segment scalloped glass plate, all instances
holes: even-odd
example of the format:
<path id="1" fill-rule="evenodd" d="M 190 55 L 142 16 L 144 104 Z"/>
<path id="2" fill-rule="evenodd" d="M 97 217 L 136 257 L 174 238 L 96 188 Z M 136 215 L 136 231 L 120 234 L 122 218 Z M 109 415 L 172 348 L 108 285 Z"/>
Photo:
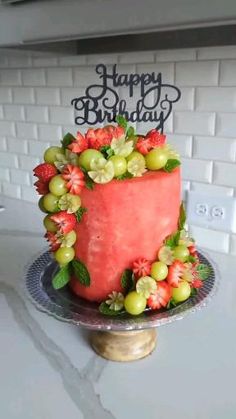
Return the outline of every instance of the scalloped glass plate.
<path id="1" fill-rule="evenodd" d="M 138 330 L 160 326 L 182 318 L 187 314 L 200 309 L 206 305 L 212 297 L 216 289 L 216 268 L 206 255 L 198 251 L 201 263 L 204 263 L 211 267 L 211 273 L 207 280 L 204 281 L 204 285 L 195 296 L 189 298 L 188 300 L 169 310 L 147 311 L 138 316 L 132 316 L 126 313 L 115 317 L 105 316 L 100 313 L 98 309 L 98 304 L 91 303 L 74 295 L 67 286 L 59 290 L 55 290 L 52 286 L 52 278 L 55 274 L 58 268 L 57 264 L 52 258 L 49 252 L 45 252 L 35 259 L 32 264 L 28 267 L 26 275 L 26 288 L 33 302 L 39 310 L 43 311 L 55 317 L 60 320 L 70 322 L 76 325 L 95 330 L 110 330 L 114 331 L 125 330 Z"/>

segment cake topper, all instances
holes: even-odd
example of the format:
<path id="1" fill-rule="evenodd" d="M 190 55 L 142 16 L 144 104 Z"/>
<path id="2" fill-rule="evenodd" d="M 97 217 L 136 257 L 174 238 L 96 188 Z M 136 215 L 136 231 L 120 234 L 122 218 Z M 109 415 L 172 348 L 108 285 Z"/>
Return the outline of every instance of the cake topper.
<path id="1" fill-rule="evenodd" d="M 86 89 L 84 95 L 74 99 L 70 102 L 74 107 L 76 112 L 75 123 L 79 125 L 87 124 L 94 125 L 107 121 L 108 124 L 114 122 L 117 115 L 121 115 L 131 122 L 152 122 L 157 124 L 156 129 L 163 132 L 164 128 L 164 124 L 172 112 L 173 103 L 176 103 L 181 98 L 181 92 L 176 86 L 163 82 L 162 73 L 158 72 L 144 73 L 133 73 L 127 74 L 118 72 L 116 63 L 111 68 L 103 64 L 98 64 L 95 70 L 99 77 L 101 83 L 89 85 Z M 133 104 L 129 106 L 127 98 L 131 98 Z M 125 95 L 126 99 L 122 97 L 122 89 L 125 89 Z M 138 98 L 135 97 L 138 92 Z"/>

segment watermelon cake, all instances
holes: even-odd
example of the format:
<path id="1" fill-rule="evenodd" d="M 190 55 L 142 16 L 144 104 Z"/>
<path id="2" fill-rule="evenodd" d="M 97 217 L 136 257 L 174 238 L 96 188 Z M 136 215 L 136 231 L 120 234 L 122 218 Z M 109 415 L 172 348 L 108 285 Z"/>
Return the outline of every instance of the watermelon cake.
<path id="1" fill-rule="evenodd" d="M 148 309 L 152 310 L 167 309 L 186 300 L 199 289 L 209 274 L 207 267 L 200 263 L 193 239 L 189 237 L 185 227 L 185 214 L 181 199 L 180 155 L 166 141 L 166 136 L 154 129 L 143 135 L 137 134 L 122 116 L 117 116 L 116 124 L 88 130 L 85 134 L 79 132 L 74 136 L 68 133 L 61 142 L 61 146 L 48 148 L 44 154 L 44 162 L 34 169 L 34 175 L 38 178 L 34 185 L 41 196 L 38 207 L 45 213 L 44 224 L 46 231 L 45 236 L 50 245 L 50 250 L 58 264 L 58 270 L 52 281 L 54 288 L 58 289 L 67 286 L 79 297 L 99 304 L 100 311 L 105 315 L 118 315 L 126 311 L 132 315 L 137 315 Z"/>

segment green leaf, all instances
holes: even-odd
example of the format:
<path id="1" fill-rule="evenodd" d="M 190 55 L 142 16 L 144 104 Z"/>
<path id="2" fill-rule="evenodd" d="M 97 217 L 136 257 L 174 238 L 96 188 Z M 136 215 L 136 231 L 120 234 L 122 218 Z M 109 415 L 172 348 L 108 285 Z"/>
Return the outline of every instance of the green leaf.
<path id="1" fill-rule="evenodd" d="M 183 200 L 180 206 L 180 209 L 178 223 L 178 229 L 181 230 L 183 229 L 186 221 L 186 212 L 184 207 Z"/>
<path id="2" fill-rule="evenodd" d="M 126 130 L 127 128 L 127 122 L 125 118 L 121 115 L 117 115 L 116 117 L 116 121 L 118 125 L 122 127 Z"/>
<path id="3" fill-rule="evenodd" d="M 83 214 L 87 212 L 87 208 L 83 207 L 80 207 L 76 213 L 75 214 L 78 222 L 81 222 L 81 220 L 83 216 Z"/>
<path id="4" fill-rule="evenodd" d="M 54 289 L 59 289 L 63 287 L 69 282 L 70 278 L 70 265 L 68 264 L 64 266 L 60 268 L 60 269 L 57 273 L 53 278 L 52 281 L 52 285 Z"/>
<path id="5" fill-rule="evenodd" d="M 135 136 L 135 129 L 131 126 L 130 126 L 127 131 L 126 135 L 126 139 L 130 139 L 128 138 L 133 137 Z"/>
<path id="6" fill-rule="evenodd" d="M 134 284 L 134 278 L 133 271 L 130 269 L 125 269 L 122 274 L 121 279 L 121 285 L 123 289 L 127 292 L 128 292 L 133 288 Z"/>
<path id="7" fill-rule="evenodd" d="M 171 298 L 168 303 L 167 305 L 167 309 L 169 309 L 173 308 L 177 306 L 177 303 L 172 299 L 174 298 Z"/>
<path id="8" fill-rule="evenodd" d="M 75 140 L 75 138 L 72 134 L 68 133 L 63 137 L 63 140 L 61 142 L 62 146 L 64 149 L 68 147 L 69 144 L 71 144 L 71 142 Z"/>
<path id="9" fill-rule="evenodd" d="M 207 279 L 209 275 L 210 275 L 212 271 L 211 267 L 205 264 L 199 264 L 196 268 L 196 269 L 201 280 L 203 280 Z"/>
<path id="10" fill-rule="evenodd" d="M 117 316 L 122 314 L 126 312 L 123 309 L 118 311 L 110 309 L 109 305 L 104 302 L 103 302 L 99 305 L 99 309 L 100 313 L 105 314 L 103 315 Z"/>
<path id="11" fill-rule="evenodd" d="M 81 284 L 87 287 L 91 286 L 90 285 L 90 275 L 86 266 L 84 263 L 77 259 L 71 262 L 74 273 L 76 277 L 76 279 L 78 279 Z"/>
<path id="12" fill-rule="evenodd" d="M 195 288 L 191 288 L 190 298 L 191 297 L 192 297 L 196 296 L 197 292 L 197 289 Z"/>
<path id="13" fill-rule="evenodd" d="M 94 182 L 86 173 L 85 178 L 85 185 L 87 189 L 91 190 L 95 189 L 94 188 L 95 183 Z"/>
<path id="14" fill-rule="evenodd" d="M 129 179 L 133 178 L 133 175 L 131 173 L 127 172 L 124 174 L 116 177 L 117 180 L 122 180 Z"/>
<path id="15" fill-rule="evenodd" d="M 181 164 L 179 160 L 175 159 L 168 159 L 167 163 L 166 164 L 163 169 L 165 171 L 169 173 L 171 172 Z"/>
<path id="16" fill-rule="evenodd" d="M 165 241 L 164 243 L 165 245 L 170 247 L 172 249 L 177 246 L 180 238 L 180 231 L 178 231 L 172 235 L 168 236 Z"/>
<path id="17" fill-rule="evenodd" d="M 193 256 L 191 255 L 189 255 L 186 261 L 187 262 L 191 263 L 195 263 L 197 259 Z"/>
<path id="18" fill-rule="evenodd" d="M 109 158 L 114 155 L 114 150 L 108 145 L 104 145 L 106 146 L 102 146 L 100 149 L 100 151 L 106 159 Z"/>

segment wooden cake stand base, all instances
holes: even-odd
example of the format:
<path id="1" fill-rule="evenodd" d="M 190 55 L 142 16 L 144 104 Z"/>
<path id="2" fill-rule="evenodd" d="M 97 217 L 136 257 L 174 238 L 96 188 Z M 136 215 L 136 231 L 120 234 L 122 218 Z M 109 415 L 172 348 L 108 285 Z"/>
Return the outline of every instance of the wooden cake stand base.
<path id="1" fill-rule="evenodd" d="M 99 355 L 106 359 L 114 361 L 126 362 L 131 361 L 137 360 L 143 358 L 152 353 L 155 348 L 156 344 L 156 340 L 157 334 L 156 329 L 150 328 L 152 329 L 148 329 L 137 331 L 129 331 L 113 332 L 97 331 L 91 332 L 90 339 L 91 345 L 95 352 Z"/>

